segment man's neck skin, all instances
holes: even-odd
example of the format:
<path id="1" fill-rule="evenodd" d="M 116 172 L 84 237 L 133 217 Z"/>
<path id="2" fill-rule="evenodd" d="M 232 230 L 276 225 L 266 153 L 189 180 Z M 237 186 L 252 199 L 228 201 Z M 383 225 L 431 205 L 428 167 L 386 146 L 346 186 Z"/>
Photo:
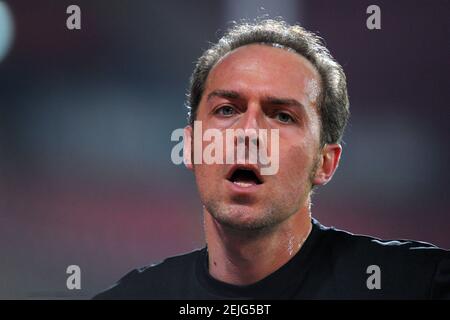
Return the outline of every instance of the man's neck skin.
<path id="1" fill-rule="evenodd" d="M 223 282 L 235 285 L 249 285 L 261 280 L 275 271 L 285 264 L 298 252 L 311 231 L 312 225 L 309 204 L 299 211 L 269 231 L 252 235 L 244 232 L 237 232 L 219 224 L 205 208 L 204 213 L 204 218 L 206 241 L 208 246 L 209 272 L 212 277 Z"/>

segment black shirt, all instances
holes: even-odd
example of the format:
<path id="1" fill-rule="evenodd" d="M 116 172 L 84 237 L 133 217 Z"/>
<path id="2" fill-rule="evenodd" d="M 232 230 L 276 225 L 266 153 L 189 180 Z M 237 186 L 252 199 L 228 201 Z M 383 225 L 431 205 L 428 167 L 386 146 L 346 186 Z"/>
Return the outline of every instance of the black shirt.
<path id="1" fill-rule="evenodd" d="M 450 251 L 440 249 L 428 243 L 406 240 L 384 241 L 366 236 L 354 235 L 350 233 L 321 225 L 317 220 L 313 219 L 313 225 L 311 233 L 297 254 L 283 266 L 265 278 L 251 285 L 238 286 L 225 283 L 211 277 L 208 270 L 208 253 L 206 248 L 182 255 L 169 258 L 160 263 L 131 271 L 120 280 L 116 285 L 94 297 L 94 299 L 450 299 Z"/>

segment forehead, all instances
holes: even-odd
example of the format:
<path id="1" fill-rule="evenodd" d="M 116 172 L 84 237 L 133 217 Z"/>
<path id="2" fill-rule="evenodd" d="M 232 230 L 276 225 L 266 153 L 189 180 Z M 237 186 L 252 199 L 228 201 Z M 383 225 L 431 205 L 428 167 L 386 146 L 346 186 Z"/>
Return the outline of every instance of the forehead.
<path id="1" fill-rule="evenodd" d="M 233 90 L 246 94 L 255 95 L 287 96 L 298 99 L 304 104 L 314 103 L 318 95 L 318 85 L 320 77 L 314 66 L 304 57 L 294 52 L 281 48 L 276 48 L 268 45 L 258 44 L 251 44 L 236 49 L 226 55 L 214 66 L 209 75 L 206 84 L 205 93 L 216 89 Z"/>

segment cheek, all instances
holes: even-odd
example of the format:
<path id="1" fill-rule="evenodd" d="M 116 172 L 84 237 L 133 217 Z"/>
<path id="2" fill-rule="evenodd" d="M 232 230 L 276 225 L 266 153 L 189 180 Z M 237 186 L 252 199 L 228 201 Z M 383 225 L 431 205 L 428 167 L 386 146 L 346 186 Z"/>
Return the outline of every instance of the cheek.
<path id="1" fill-rule="evenodd" d="M 313 150 L 306 143 L 298 143 L 296 144 L 285 144 L 280 147 L 280 168 L 279 173 L 280 175 L 279 180 L 287 187 L 297 190 L 303 188 L 309 180 L 309 175 L 313 165 Z"/>
<path id="2" fill-rule="evenodd" d="M 204 201 L 208 198 L 208 195 L 211 190 L 210 183 L 211 178 L 208 172 L 208 168 L 207 167 L 206 169 L 204 165 L 195 165 L 194 168 L 194 174 L 197 188 L 201 199 Z"/>
<path id="3" fill-rule="evenodd" d="M 214 181 L 219 177 L 220 173 L 221 172 L 219 167 L 217 167 L 221 165 L 211 165 L 201 164 L 199 165 L 194 165 L 194 171 L 195 177 L 197 184 L 202 190 L 205 189 L 209 189 L 213 187 L 214 183 L 211 182 Z"/>
<path id="4" fill-rule="evenodd" d="M 208 166 L 202 165 L 194 165 L 195 170 L 195 176 L 197 181 L 199 182 L 203 182 L 208 179 L 210 174 L 208 168 Z"/>

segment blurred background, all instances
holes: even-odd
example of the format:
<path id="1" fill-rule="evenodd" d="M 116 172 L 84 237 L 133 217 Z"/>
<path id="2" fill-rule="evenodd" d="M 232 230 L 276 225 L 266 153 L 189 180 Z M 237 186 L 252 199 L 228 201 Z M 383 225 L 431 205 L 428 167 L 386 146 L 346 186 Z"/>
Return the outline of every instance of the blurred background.
<path id="1" fill-rule="evenodd" d="M 186 113 L 184 102 L 189 77 L 198 56 L 224 32 L 230 21 L 266 15 L 282 16 L 290 23 L 297 22 L 322 36 L 334 56 L 343 66 L 347 74 L 352 116 L 346 132 L 343 158 L 333 181 L 314 196 L 313 216 L 326 225 L 383 238 L 419 239 L 450 249 L 450 229 L 448 177 L 450 44 L 449 1 L 366 1 L 236 0 L 158 1 L 78 0 L 0 1 L 0 298 L 39 299 L 86 299 L 109 286 L 131 269 L 204 246 L 201 207 L 192 174 L 171 162 L 170 153 L 175 143 L 170 141 L 172 131 L 185 125 Z M 66 285 L 66 267 L 73 264 L 80 265 L 82 290 L 67 290 Z M 81 7 L 81 30 L 68 30 L 66 9 L 71 3 Z M 366 9 L 371 3 L 381 7 L 381 30 L 368 30 Z"/>

